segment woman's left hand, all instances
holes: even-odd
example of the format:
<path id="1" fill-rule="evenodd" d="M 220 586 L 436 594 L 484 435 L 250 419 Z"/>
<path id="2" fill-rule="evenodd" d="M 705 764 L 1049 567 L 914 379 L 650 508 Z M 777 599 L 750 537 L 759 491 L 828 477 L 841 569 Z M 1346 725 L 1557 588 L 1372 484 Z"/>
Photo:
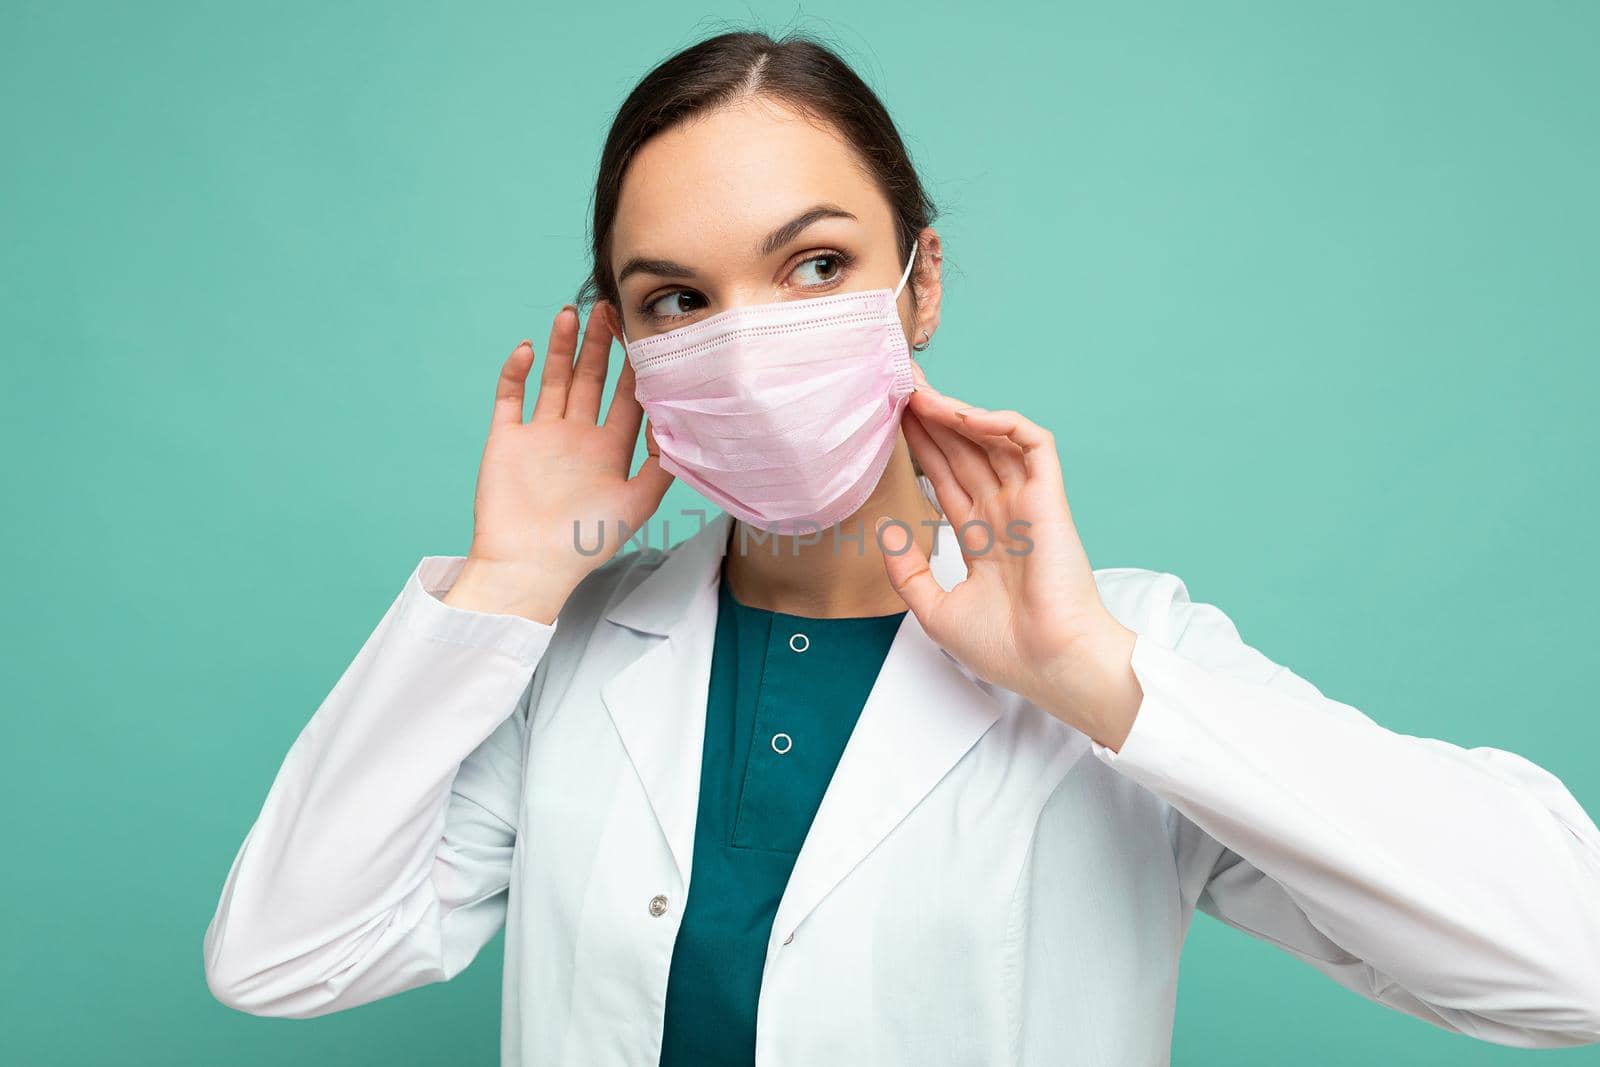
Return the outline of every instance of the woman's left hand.
<path id="1" fill-rule="evenodd" d="M 910 449 L 932 484 L 946 519 L 954 526 L 969 573 L 949 592 L 933 579 L 926 556 L 902 525 L 898 534 L 879 527 L 889 579 L 928 634 L 982 679 L 1017 693 L 1115 751 L 1127 736 L 1143 695 L 1130 663 L 1136 634 L 1119 623 L 1104 606 L 1070 512 L 1053 435 L 1014 411 L 989 411 L 963 403 L 932 388 L 914 364 L 918 388 L 909 401 L 902 424 Z M 909 539 L 905 552 L 892 554 Z"/>

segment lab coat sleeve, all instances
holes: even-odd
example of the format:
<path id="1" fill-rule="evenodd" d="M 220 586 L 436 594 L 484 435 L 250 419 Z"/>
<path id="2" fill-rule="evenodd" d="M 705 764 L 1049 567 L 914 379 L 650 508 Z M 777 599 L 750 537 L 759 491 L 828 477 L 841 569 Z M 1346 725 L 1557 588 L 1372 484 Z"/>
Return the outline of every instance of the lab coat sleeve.
<path id="1" fill-rule="evenodd" d="M 504 922 L 516 827 L 527 711 L 535 671 L 555 629 L 554 624 L 460 609 L 439 600 L 461 571 L 461 557 L 426 556 L 289 749 L 251 829 L 236 854 L 204 940 L 205 973 L 214 996 L 236 1009 L 260 1015 L 295 1017 L 324 1015 L 431 982 L 447 980 L 464 968 Z"/>
<path id="2" fill-rule="evenodd" d="M 1163 594 L 1148 627 L 1136 637 L 1131 662 L 1144 694 L 1130 733 L 1118 751 L 1091 741 L 1096 757 L 1161 796 L 1174 808 L 1179 868 L 1199 864 L 1197 908 L 1296 956 L 1360 995 L 1452 1031 L 1493 1043 L 1529 1048 L 1600 1043 L 1600 830 L 1559 779 L 1523 757 L 1496 748 L 1472 747 L 1390 731 L 1243 643 L 1232 621 L 1213 605 L 1191 602 L 1182 581 L 1163 574 Z"/>

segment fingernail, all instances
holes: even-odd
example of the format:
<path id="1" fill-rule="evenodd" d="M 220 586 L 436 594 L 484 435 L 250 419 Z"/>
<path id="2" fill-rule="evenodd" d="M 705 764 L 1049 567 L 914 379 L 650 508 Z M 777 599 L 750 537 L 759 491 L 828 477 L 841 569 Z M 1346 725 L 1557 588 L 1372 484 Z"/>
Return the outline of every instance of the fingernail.
<path id="1" fill-rule="evenodd" d="M 979 407 L 968 405 L 957 410 L 955 413 L 958 417 L 965 417 L 971 413 L 983 413 L 987 410 Z"/>
<path id="2" fill-rule="evenodd" d="M 531 341 L 527 339 L 523 339 L 518 345 L 518 349 L 525 348 L 532 348 Z"/>
<path id="3" fill-rule="evenodd" d="M 577 312 L 577 308 L 575 304 L 569 302 L 563 305 L 563 306 L 558 314 L 571 310 L 576 316 Z"/>

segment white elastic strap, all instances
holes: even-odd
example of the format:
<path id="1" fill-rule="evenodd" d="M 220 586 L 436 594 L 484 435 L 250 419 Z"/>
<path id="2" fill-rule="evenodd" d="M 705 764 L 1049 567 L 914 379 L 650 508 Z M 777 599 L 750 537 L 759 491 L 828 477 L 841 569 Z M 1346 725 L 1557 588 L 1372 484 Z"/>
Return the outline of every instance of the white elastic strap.
<path id="1" fill-rule="evenodd" d="M 894 297 L 897 299 L 911 272 L 916 256 L 918 246 L 918 242 L 914 241 L 911 253 L 899 282 L 894 292 Z"/>

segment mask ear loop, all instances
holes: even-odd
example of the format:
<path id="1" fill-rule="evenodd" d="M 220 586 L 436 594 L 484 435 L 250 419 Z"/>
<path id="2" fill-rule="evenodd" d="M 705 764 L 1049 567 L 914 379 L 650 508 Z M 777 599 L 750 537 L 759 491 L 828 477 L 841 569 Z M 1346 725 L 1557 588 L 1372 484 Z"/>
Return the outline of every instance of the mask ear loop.
<path id="1" fill-rule="evenodd" d="M 918 248 L 918 242 L 914 241 L 911 253 L 898 284 L 894 291 L 894 298 L 897 300 L 910 274 L 915 261 Z"/>
<path id="2" fill-rule="evenodd" d="M 898 300 L 898 295 L 909 277 L 918 251 L 919 243 L 914 241 L 911 253 L 899 283 L 894 292 L 894 299 Z M 913 350 L 919 352 L 927 348 L 927 343 L 919 345 L 914 344 L 911 346 Z"/>

